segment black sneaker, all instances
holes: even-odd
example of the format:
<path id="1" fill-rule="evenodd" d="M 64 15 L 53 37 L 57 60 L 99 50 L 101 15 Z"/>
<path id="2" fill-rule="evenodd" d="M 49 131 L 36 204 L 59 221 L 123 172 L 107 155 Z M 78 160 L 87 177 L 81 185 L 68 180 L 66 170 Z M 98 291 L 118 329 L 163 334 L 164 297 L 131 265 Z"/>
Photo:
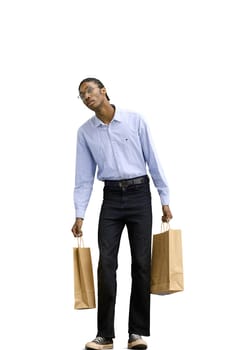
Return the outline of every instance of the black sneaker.
<path id="1" fill-rule="evenodd" d="M 130 334 L 128 342 L 128 349 L 147 349 L 147 343 L 143 340 L 141 336 L 136 334 Z"/>
<path id="2" fill-rule="evenodd" d="M 109 349 L 113 349 L 113 342 L 112 338 L 108 338 L 97 336 L 95 339 L 90 342 L 88 342 L 85 346 L 86 349 L 89 350 L 96 350 Z"/>

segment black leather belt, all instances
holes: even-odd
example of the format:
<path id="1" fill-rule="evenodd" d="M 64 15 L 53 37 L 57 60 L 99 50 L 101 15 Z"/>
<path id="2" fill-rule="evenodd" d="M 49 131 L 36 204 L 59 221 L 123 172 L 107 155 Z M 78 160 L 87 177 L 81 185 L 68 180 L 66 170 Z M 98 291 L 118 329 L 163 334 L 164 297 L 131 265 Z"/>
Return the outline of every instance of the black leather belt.
<path id="1" fill-rule="evenodd" d="M 127 188 L 128 186 L 141 184 L 150 182 L 149 181 L 149 179 L 147 175 L 143 176 L 129 179 L 117 180 L 105 180 L 105 186 L 112 187 L 114 187 Z"/>

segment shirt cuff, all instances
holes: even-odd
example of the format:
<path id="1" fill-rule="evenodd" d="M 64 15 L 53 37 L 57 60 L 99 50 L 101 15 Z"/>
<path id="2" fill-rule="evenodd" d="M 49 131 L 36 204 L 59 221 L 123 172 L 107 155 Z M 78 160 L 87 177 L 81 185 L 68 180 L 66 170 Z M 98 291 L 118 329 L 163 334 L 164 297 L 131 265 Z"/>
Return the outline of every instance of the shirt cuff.
<path id="1" fill-rule="evenodd" d="M 85 214 L 85 210 L 77 209 L 75 210 L 76 218 L 80 218 L 84 219 Z"/>
<path id="2" fill-rule="evenodd" d="M 160 195 L 160 200 L 162 205 L 169 205 L 170 200 L 169 199 L 169 195 L 161 194 Z"/>

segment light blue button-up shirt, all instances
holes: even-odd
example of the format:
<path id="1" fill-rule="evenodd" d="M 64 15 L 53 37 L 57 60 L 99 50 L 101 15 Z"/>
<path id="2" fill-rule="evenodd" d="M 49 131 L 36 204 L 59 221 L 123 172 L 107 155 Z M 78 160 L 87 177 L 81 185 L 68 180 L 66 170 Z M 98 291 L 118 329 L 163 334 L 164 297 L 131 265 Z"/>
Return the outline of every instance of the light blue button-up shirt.
<path id="1" fill-rule="evenodd" d="M 76 217 L 84 218 L 86 209 L 92 192 L 96 169 L 98 180 L 102 181 L 107 180 L 115 180 L 128 179 L 146 175 L 148 167 L 153 182 L 159 193 L 161 204 L 169 204 L 169 188 L 162 168 L 155 150 L 147 125 L 141 115 L 134 112 L 116 108 L 114 116 L 109 125 L 105 124 L 95 116 L 91 118 L 79 128 L 77 136 L 76 167 L 74 195 L 74 201 Z"/>

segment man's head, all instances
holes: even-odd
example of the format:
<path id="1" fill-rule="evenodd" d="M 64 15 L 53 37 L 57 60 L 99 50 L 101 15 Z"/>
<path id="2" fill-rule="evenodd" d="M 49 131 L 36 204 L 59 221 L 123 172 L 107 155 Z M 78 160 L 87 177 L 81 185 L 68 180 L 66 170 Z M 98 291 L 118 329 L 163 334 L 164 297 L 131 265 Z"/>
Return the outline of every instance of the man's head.
<path id="1" fill-rule="evenodd" d="M 102 102 L 107 100 L 108 101 L 110 100 L 107 94 L 106 89 L 100 80 L 90 77 L 81 81 L 80 85 L 79 86 L 79 96 L 87 107 L 93 110 L 95 110 Z"/>

